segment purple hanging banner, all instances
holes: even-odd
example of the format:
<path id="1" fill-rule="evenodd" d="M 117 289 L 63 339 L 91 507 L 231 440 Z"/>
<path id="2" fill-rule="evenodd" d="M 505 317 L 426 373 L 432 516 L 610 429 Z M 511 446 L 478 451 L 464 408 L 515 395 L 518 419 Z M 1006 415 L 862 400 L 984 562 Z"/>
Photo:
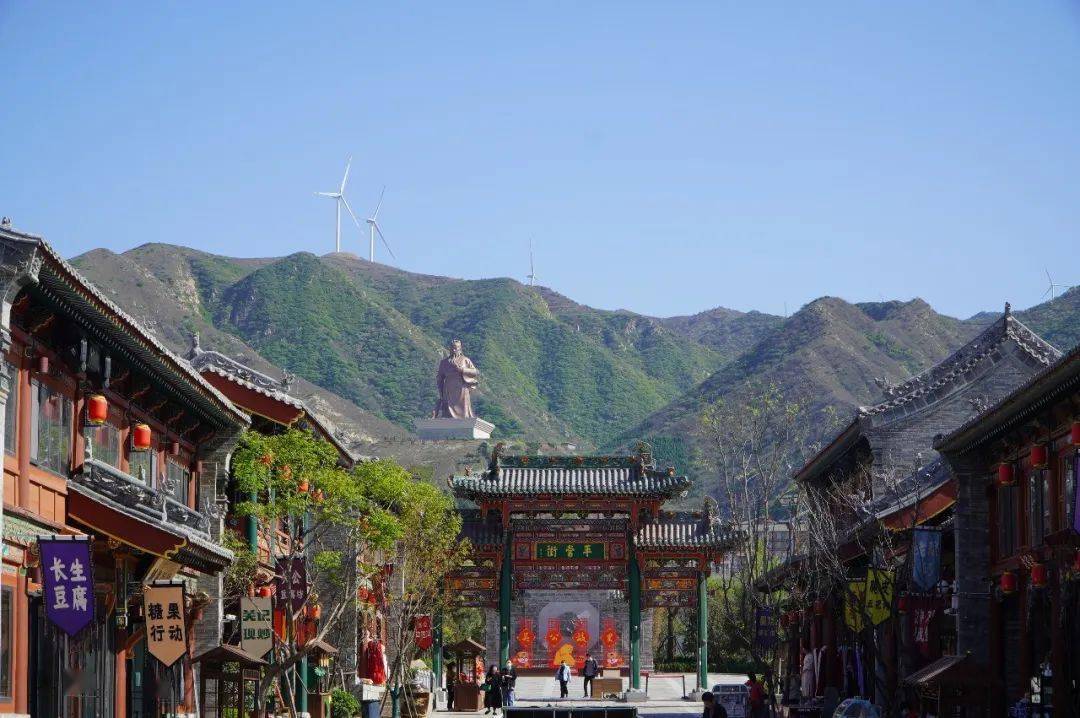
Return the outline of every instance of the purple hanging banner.
<path id="1" fill-rule="evenodd" d="M 1074 455 L 1072 463 L 1074 503 L 1073 512 L 1073 530 L 1080 534 L 1080 451 Z"/>
<path id="2" fill-rule="evenodd" d="M 279 558 L 276 562 L 276 592 L 279 603 L 287 601 L 294 613 L 300 610 L 303 606 L 307 597 L 307 581 L 305 560 L 301 557 L 293 558 Z"/>
<path id="3" fill-rule="evenodd" d="M 38 538 L 43 582 L 43 599 L 48 619 L 72 638 L 93 621 L 95 612 L 94 587 L 92 565 L 91 543 L 88 537 Z"/>

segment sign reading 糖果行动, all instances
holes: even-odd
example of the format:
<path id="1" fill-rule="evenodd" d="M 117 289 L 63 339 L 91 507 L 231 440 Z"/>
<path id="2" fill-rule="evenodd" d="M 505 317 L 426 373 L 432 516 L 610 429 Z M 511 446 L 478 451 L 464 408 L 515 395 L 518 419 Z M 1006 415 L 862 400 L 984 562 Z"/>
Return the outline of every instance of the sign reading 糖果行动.
<path id="1" fill-rule="evenodd" d="M 144 586 L 144 611 L 148 649 L 150 653 L 166 667 L 170 666 L 186 653 L 187 648 L 183 586 L 178 584 Z"/>

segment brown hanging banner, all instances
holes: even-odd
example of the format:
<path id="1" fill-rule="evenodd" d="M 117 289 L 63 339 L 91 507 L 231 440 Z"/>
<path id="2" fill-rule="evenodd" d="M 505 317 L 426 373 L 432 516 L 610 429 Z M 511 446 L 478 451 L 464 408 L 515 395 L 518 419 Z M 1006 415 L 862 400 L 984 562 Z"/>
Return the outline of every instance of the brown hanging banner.
<path id="1" fill-rule="evenodd" d="M 144 612 L 149 653 L 166 667 L 171 666 L 187 652 L 184 598 L 183 586 L 178 584 L 144 586 Z"/>

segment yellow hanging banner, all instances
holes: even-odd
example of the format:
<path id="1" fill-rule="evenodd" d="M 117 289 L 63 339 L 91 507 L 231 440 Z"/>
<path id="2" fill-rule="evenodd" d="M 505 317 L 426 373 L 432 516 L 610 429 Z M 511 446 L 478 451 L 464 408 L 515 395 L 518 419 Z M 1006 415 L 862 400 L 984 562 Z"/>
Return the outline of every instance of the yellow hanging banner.
<path id="1" fill-rule="evenodd" d="M 857 633 L 862 631 L 865 624 L 864 618 L 865 580 L 849 581 L 844 603 L 845 613 L 845 623 L 849 629 Z"/>
<path id="2" fill-rule="evenodd" d="M 893 572 L 879 569 L 870 568 L 867 573 L 865 593 L 865 614 L 871 625 L 876 626 L 889 619 L 892 615 L 892 610 L 894 583 L 894 577 Z"/>

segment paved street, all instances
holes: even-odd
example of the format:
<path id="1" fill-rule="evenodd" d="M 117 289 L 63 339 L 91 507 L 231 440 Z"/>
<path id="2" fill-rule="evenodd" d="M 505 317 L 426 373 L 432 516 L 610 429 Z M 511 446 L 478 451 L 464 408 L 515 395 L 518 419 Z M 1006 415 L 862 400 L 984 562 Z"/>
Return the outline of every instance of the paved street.
<path id="1" fill-rule="evenodd" d="M 651 676 L 648 683 L 649 701 L 637 705 L 640 714 L 652 716 L 700 714 L 701 708 L 699 703 L 683 699 L 683 684 L 688 693 L 695 689 L 695 674 L 675 674 L 665 674 L 661 676 Z M 582 685 L 581 678 L 576 675 L 570 684 L 570 697 L 564 700 L 558 698 L 558 685 L 552 677 L 530 676 L 518 678 L 517 691 L 518 705 L 527 706 L 549 705 L 580 706 L 627 705 L 619 702 L 583 699 L 581 689 Z M 709 674 L 709 687 L 718 683 L 743 683 L 747 678 L 741 674 Z M 446 713 L 450 715 L 474 716 L 478 713 Z M 644 689 L 646 679 L 643 675 L 642 684 Z"/>

